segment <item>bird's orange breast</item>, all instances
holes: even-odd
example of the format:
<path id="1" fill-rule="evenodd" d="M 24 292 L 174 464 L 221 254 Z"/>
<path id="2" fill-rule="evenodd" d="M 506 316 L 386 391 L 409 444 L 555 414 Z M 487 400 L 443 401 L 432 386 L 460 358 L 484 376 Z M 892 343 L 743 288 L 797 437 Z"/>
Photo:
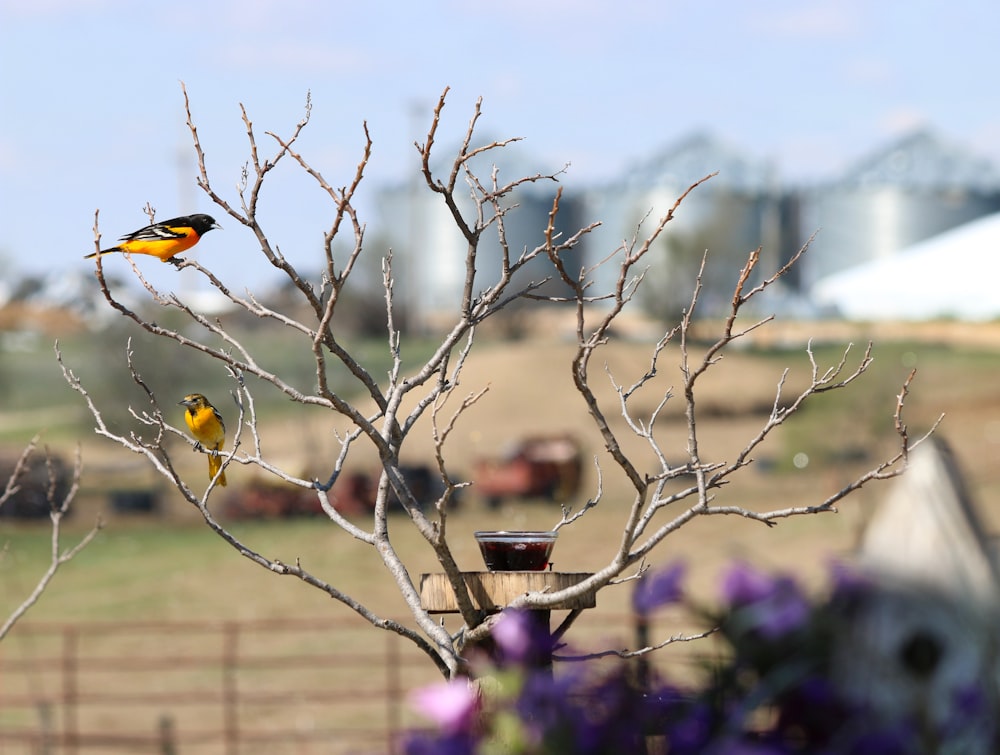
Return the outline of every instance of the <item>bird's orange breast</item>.
<path id="1" fill-rule="evenodd" d="M 122 242 L 119 248 L 130 253 L 150 255 L 165 260 L 192 247 L 199 239 L 198 235 L 192 232 L 186 236 L 174 239 L 161 239 L 153 240 L 139 239 Z"/>
<path id="2" fill-rule="evenodd" d="M 215 412 L 210 408 L 203 408 L 193 413 L 189 411 L 185 413 L 185 418 L 189 428 L 196 438 L 204 444 L 217 449 L 221 447 L 225 439 L 224 429 L 215 416 Z"/>

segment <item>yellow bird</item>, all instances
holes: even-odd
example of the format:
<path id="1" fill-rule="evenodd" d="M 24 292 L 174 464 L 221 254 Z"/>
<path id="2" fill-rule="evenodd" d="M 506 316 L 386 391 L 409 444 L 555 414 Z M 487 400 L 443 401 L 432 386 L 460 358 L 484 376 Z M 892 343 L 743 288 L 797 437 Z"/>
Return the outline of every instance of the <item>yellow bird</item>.
<path id="1" fill-rule="evenodd" d="M 208 450 L 221 452 L 225 441 L 225 428 L 222 416 L 208 400 L 201 394 L 188 394 L 179 404 L 186 407 L 184 417 L 189 430 L 200 446 Z M 213 479 L 222 466 L 222 458 L 215 454 L 208 454 L 209 479 Z M 226 479 L 224 471 L 219 477 L 218 482 L 219 486 L 226 486 Z"/>

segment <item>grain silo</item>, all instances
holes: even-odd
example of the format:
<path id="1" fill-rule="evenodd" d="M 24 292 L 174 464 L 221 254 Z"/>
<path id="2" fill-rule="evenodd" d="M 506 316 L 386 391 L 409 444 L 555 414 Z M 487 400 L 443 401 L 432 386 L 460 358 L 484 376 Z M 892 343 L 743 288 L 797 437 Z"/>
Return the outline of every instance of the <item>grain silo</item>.
<path id="1" fill-rule="evenodd" d="M 420 183 L 386 188 L 379 195 L 380 229 L 394 250 L 397 293 L 423 325 L 431 327 L 451 321 L 459 306 L 466 276 L 467 242 L 441 196 L 429 190 L 420 178 Z M 531 250 L 543 243 L 553 201 L 560 184 L 546 179 L 522 184 L 504 199 L 503 208 L 510 208 L 502 219 L 512 263 L 525 250 Z M 502 185 L 523 178 L 553 171 L 519 157 L 517 144 L 502 149 L 492 150 L 473 160 L 473 169 L 480 182 L 489 190 L 495 161 L 497 184 Z M 482 235 L 476 265 L 475 290 L 477 294 L 496 283 L 501 275 L 502 257 L 497 226 L 494 222 Z M 556 277 L 551 263 L 543 253 L 522 268 L 513 280 L 514 289 L 540 283 L 536 293 L 566 295 L 565 287 Z M 580 201 L 564 191 L 555 227 L 564 239 L 576 232 L 581 224 Z M 464 175 L 460 177 L 456 196 L 461 212 L 469 224 L 475 223 L 476 211 L 471 195 L 472 190 Z M 450 171 L 450 164 L 436 171 L 435 176 L 445 179 Z M 458 150 L 439 149 L 438 154 L 451 159 Z M 581 256 L 574 266 L 577 271 L 582 263 L 582 249 L 572 253 Z M 488 219 L 492 213 L 491 207 L 483 207 Z"/>
<path id="2" fill-rule="evenodd" d="M 801 192 L 799 234 L 802 240 L 817 230 L 817 235 L 802 265 L 802 282 L 806 290 L 825 276 L 868 262 L 892 256 L 917 242 L 1000 209 L 1000 174 L 989 161 L 948 143 L 928 131 L 917 131 L 864 158 L 836 181 Z"/>
<path id="3" fill-rule="evenodd" d="M 698 311 L 703 316 L 720 314 L 728 308 L 739 273 L 752 249 L 763 246 L 761 272 L 774 273 L 778 257 L 779 203 L 771 164 L 749 157 L 708 134 L 700 132 L 674 144 L 651 159 L 631 168 L 619 181 L 593 190 L 587 194 L 587 216 L 602 221 L 603 227 L 588 240 L 588 260 L 592 265 L 624 242 L 641 244 L 678 198 L 694 182 L 712 173 L 719 173 L 688 195 L 640 268 L 648 269 L 640 298 L 645 309 L 654 316 L 672 317 L 689 304 L 702 256 L 709 252 Z M 619 272 L 613 261 L 595 274 L 595 292 L 610 291 Z"/>

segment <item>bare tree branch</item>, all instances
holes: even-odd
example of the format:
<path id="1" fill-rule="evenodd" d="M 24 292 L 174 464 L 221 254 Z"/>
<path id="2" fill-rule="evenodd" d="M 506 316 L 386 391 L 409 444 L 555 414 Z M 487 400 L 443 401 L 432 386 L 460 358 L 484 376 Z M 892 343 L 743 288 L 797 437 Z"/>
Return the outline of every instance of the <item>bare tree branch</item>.
<path id="1" fill-rule="evenodd" d="M 560 653 L 553 653 L 553 659 L 565 662 L 583 662 L 608 657 L 616 657 L 624 659 L 638 658 L 674 644 L 690 642 L 704 639 L 716 633 L 720 628 L 714 627 L 703 631 L 692 634 L 675 634 L 656 644 L 633 650 L 622 649 L 575 655 L 568 655 Z"/>
<path id="2" fill-rule="evenodd" d="M 50 552 L 50 563 L 30 593 L 0 625 L 0 640 L 4 639 L 14 626 L 39 600 L 60 568 L 74 558 L 94 540 L 104 524 L 99 516 L 95 524 L 75 545 L 64 549 L 61 544 L 61 524 L 78 492 L 82 469 L 82 457 L 78 447 L 75 457 L 71 484 L 66 493 L 60 496 L 57 489 L 57 476 L 52 466 L 50 454 L 45 456 L 49 482 L 46 495 L 51 523 Z M 35 436 L 20 455 L 0 497 L 0 506 L 10 500 L 20 489 L 18 481 L 26 471 L 31 456 L 37 449 L 39 438 Z"/>
<path id="3" fill-rule="evenodd" d="M 825 499 L 799 506 L 757 512 L 716 498 L 779 426 L 819 396 L 855 385 L 871 365 L 871 343 L 857 361 L 849 345 L 834 366 L 820 367 L 810 344 L 806 348 L 811 370 L 807 387 L 787 398 L 787 369 L 777 379 L 771 411 L 732 459 L 716 459 L 701 439 L 701 380 L 717 368 L 734 343 L 770 323 L 772 316 L 746 318 L 746 305 L 785 276 L 807 251 L 808 243 L 775 271 L 761 273 L 762 249 L 751 250 L 736 276 L 728 309 L 714 336 L 694 332 L 709 251 L 702 259 L 686 310 L 650 348 L 649 364 L 638 378 L 618 379 L 609 364 L 601 377 L 614 391 L 613 408 L 602 403 L 590 370 L 615 325 L 644 282 L 645 270 L 685 199 L 716 174 L 692 183 L 644 235 L 641 230 L 589 267 L 576 254 L 599 222 L 562 235 L 558 229 L 564 193 L 557 186 L 537 246 L 511 247 L 508 219 L 518 211 L 518 190 L 559 182 L 562 172 L 508 177 L 480 163 L 517 140 L 475 142 L 483 104 L 477 101 L 456 153 L 439 175 L 433 167 L 448 89 L 438 99 L 424 143 L 416 145 L 424 188 L 443 203 L 462 246 L 465 267 L 459 300 L 433 351 L 422 363 L 410 366 L 402 358 L 404 334 L 397 319 L 393 253 L 380 253 L 387 353 L 392 365 L 377 379 L 341 341 L 333 326 L 335 313 L 363 255 L 372 254 L 354 201 L 372 156 L 372 140 L 366 123 L 358 167 L 342 185 L 327 179 L 298 145 L 313 111 L 307 94 L 304 115 L 286 136 L 265 132 L 276 146 L 265 158 L 248 111 L 239 106 L 249 154 L 232 199 L 213 187 L 188 97 L 182 84 L 186 121 L 198 163 L 198 183 L 212 202 L 253 232 L 263 258 L 286 276 L 302 302 L 296 313 L 263 303 L 249 291 L 240 294 L 201 263 L 185 258 L 178 267 L 192 269 L 241 311 L 280 329 L 310 357 L 316 384 L 307 391 L 265 367 L 225 323 L 200 312 L 180 296 L 155 289 L 125 254 L 133 273 L 153 302 L 177 314 L 187 328 L 163 326 L 123 304 L 111 291 L 97 255 L 94 272 L 107 304 L 151 335 L 215 360 L 229 374 L 239 418 L 231 449 L 218 452 L 224 465 L 252 466 L 287 483 L 313 492 L 330 523 L 376 551 L 411 613 L 405 625 L 379 616 L 361 601 L 301 566 L 284 563 L 253 550 L 221 525 L 207 506 L 218 481 L 213 478 L 202 495 L 194 492 L 176 470 L 165 440 L 180 437 L 189 448 L 195 444 L 160 412 L 159 401 L 129 357 L 131 376 L 147 397 L 148 407 L 131 409 L 142 429 L 126 434 L 110 430 L 91 394 L 57 355 L 67 381 L 89 407 L 98 434 L 147 459 L 230 547 L 270 572 L 298 578 L 341 603 L 373 625 L 408 637 L 447 676 L 461 672 L 463 646 L 489 634 L 487 615 L 477 609 L 447 540 L 449 503 L 463 484 L 451 468 L 449 442 L 457 425 L 489 388 L 460 389 L 463 369 L 474 346 L 478 326 L 517 302 L 542 302 L 574 308 L 577 350 L 570 366 L 574 386 L 614 467 L 628 480 L 630 501 L 622 513 L 617 543 L 604 565 L 584 581 L 566 590 L 523 594 L 511 605 L 544 610 L 569 599 L 629 581 L 655 547 L 698 516 L 737 515 L 772 526 L 783 518 L 833 511 L 837 502 L 867 483 L 899 474 L 913 446 L 902 416 L 912 373 L 899 393 L 893 420 L 900 450 Z M 312 178 L 314 187 L 332 202 L 330 218 L 324 222 L 320 281 L 311 281 L 286 259 L 258 218 L 263 186 L 281 160 Z M 255 377 L 285 397 L 337 422 L 338 449 L 311 480 L 289 473 L 271 458 L 245 376 Z M 451 583 L 464 627 L 451 634 L 421 605 L 419 589 L 389 530 L 389 507 L 397 501 Z M 371 523 L 362 527 L 340 514 L 332 498 L 337 480 L 359 446 L 366 446 L 380 461 Z M 435 469 L 444 489 L 427 508 L 408 483 L 401 459 L 410 437 L 428 424 Z M 663 434 L 664 418 L 673 401 L 682 404 L 684 458 L 677 463 Z M 593 495 L 576 511 L 565 505 L 554 529 L 567 528 L 603 501 L 605 473 L 596 457 L 597 484 Z M 343 366 L 366 402 L 348 399 L 334 390 L 329 371 Z M 656 382 L 667 354 L 678 359 L 679 385 L 657 394 Z M 480 264 L 486 237 L 499 246 L 498 271 L 487 280 Z M 519 274 L 538 261 L 548 261 L 551 270 L 526 283 Z M 691 637 L 675 636 L 647 649 L 610 652 L 630 658 Z M 652 454 L 652 463 L 625 449 L 629 434 Z M 597 290 L 596 271 L 612 265 L 611 290 Z M 559 281 L 567 293 L 547 295 L 545 282 Z M 346 238 L 346 257 L 334 260 L 335 243 Z M 652 409 L 640 409 L 640 399 L 652 393 Z M 608 411 L 616 411 L 625 423 L 613 421 Z M 93 232 L 99 249 L 98 213 Z"/>

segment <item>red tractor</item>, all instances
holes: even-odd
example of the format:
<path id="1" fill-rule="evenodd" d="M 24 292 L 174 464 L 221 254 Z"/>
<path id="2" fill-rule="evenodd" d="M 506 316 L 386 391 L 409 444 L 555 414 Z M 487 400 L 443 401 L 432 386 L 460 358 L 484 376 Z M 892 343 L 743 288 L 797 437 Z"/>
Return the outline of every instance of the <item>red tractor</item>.
<path id="1" fill-rule="evenodd" d="M 506 498 L 524 498 L 541 497 L 557 502 L 566 501 L 576 494 L 580 486 L 582 467 L 582 451 L 575 439 L 567 435 L 531 437 L 524 439 L 508 454 L 502 458 L 481 460 L 475 465 L 475 491 L 484 498 L 489 506 L 496 507 Z"/>

